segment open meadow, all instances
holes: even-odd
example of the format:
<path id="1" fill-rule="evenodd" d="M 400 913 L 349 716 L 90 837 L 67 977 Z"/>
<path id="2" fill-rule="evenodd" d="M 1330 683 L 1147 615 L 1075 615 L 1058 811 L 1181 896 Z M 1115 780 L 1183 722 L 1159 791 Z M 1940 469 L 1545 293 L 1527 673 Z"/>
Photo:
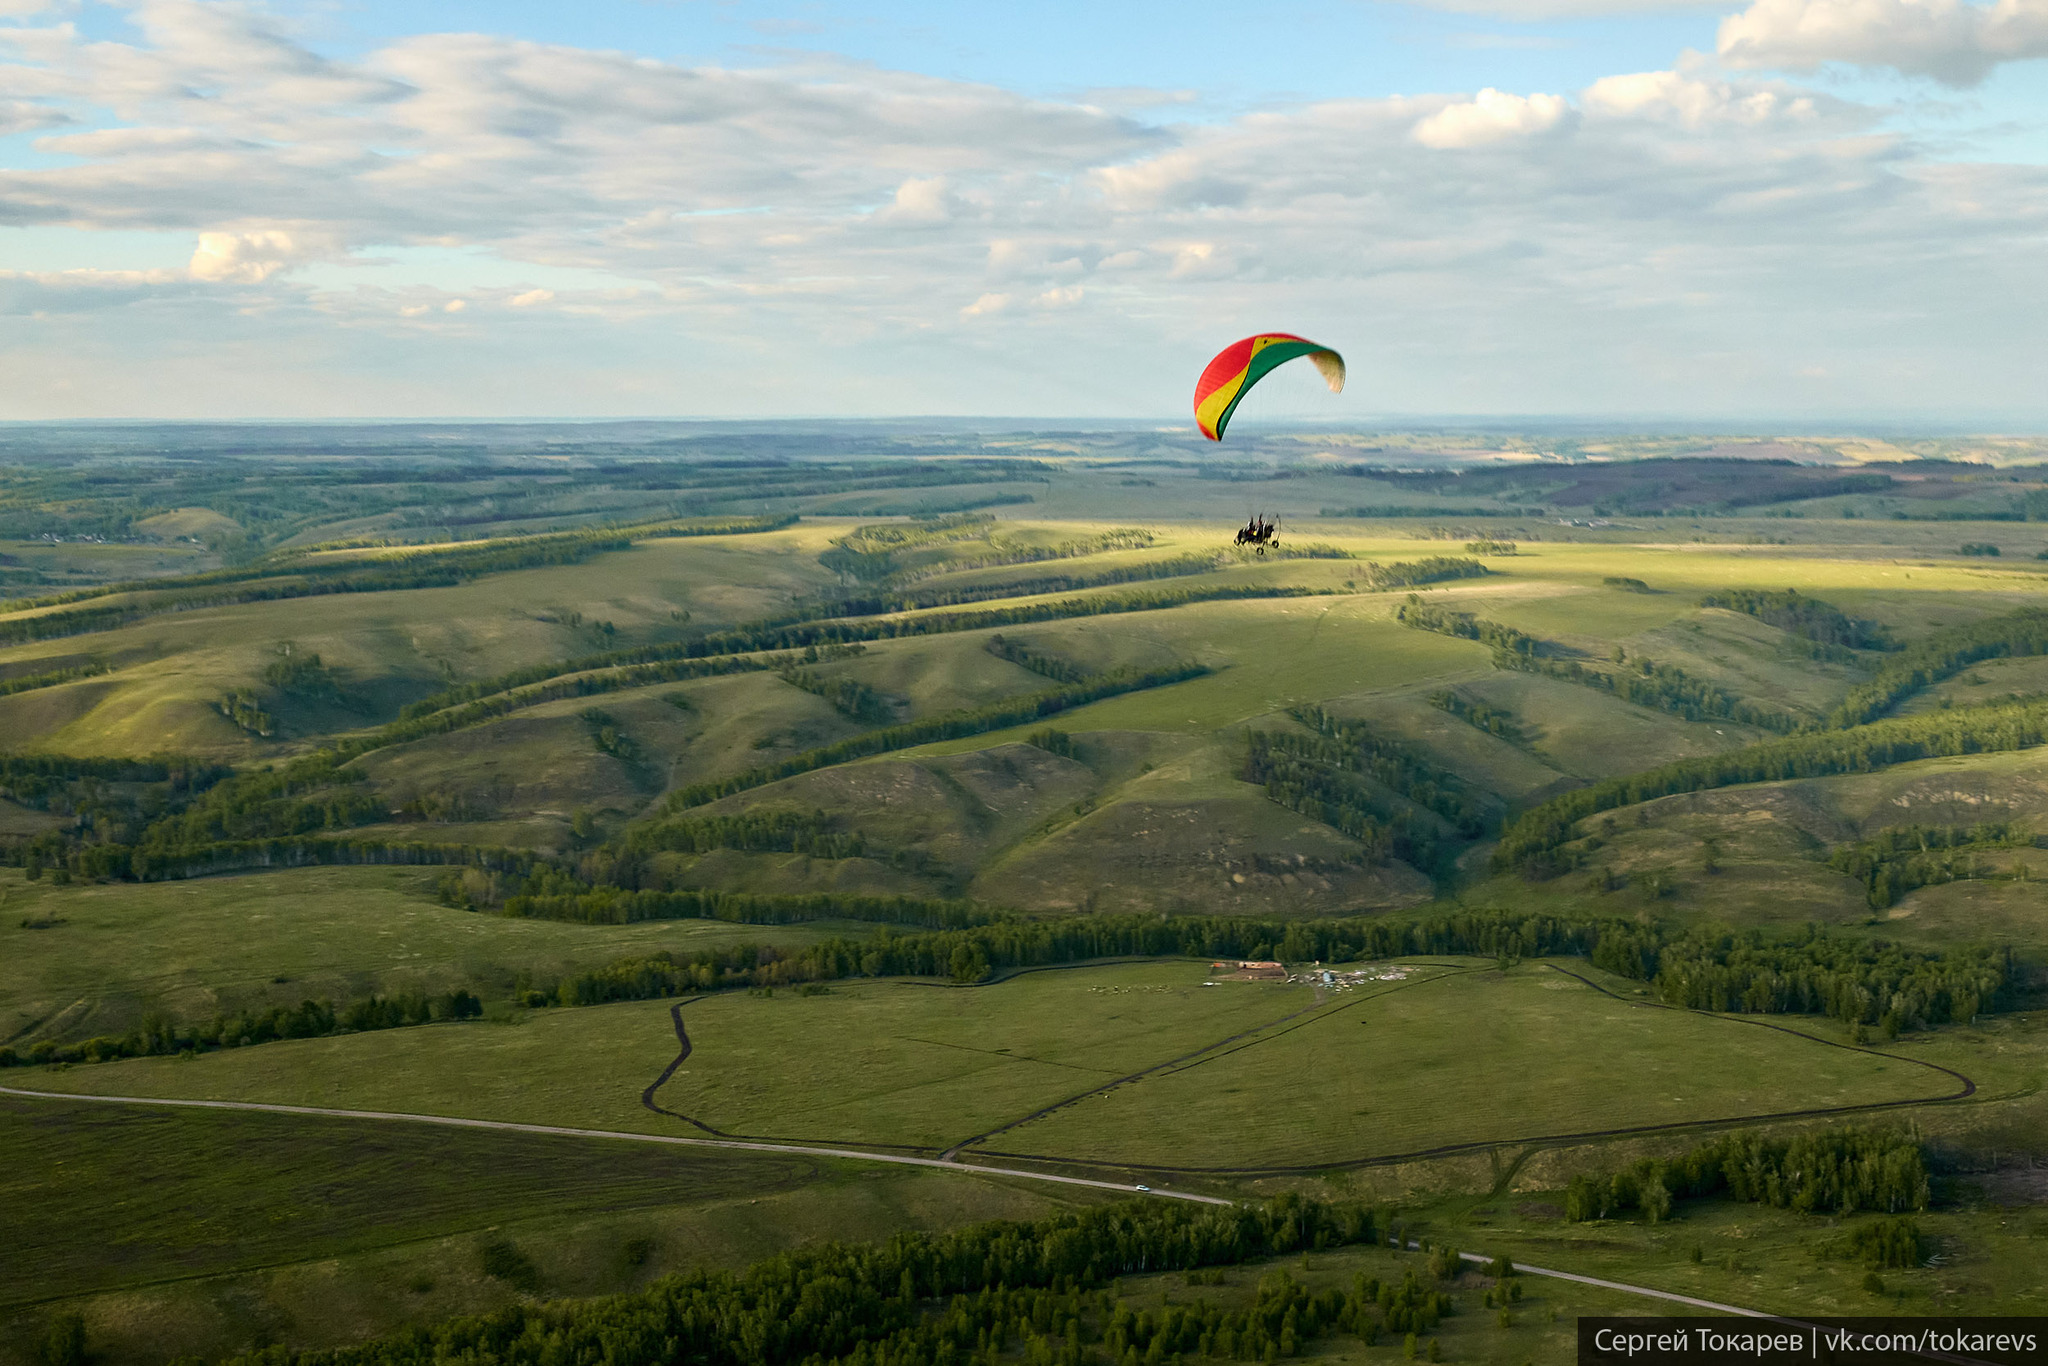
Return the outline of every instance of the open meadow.
<path id="1" fill-rule="evenodd" d="M 1036 972 L 977 988 L 894 982 L 852 983 L 814 994 L 720 994 L 674 1006 L 690 1045 L 684 1056 L 666 1004 L 649 1002 L 533 1013 L 506 1024 L 449 1024 L 75 1068 L 37 1079 L 49 1091 L 266 1103 L 911 1152 L 1007 1163 L 1019 1159 L 1184 1176 L 1351 1167 L 1427 1153 L 1954 1098 L 1960 1078 L 1914 1060 L 1842 1047 L 1837 1040 L 1619 998 L 1543 962 L 1500 973 L 1490 964 L 1449 960 L 1332 966 L 1334 984 L 1212 980 L 1204 964 L 1172 962 Z"/>

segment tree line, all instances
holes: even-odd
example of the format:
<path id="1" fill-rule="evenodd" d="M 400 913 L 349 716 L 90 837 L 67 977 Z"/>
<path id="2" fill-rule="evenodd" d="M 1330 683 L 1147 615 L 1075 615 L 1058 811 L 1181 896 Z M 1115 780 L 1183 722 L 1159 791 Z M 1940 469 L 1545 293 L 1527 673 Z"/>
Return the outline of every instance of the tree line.
<path id="1" fill-rule="evenodd" d="M 1877 719 L 1911 696 L 1973 664 L 1992 658 L 2032 656 L 2048 653 L 2048 609 L 2029 608 L 1937 630 L 1885 662 L 1869 682 L 1852 689 L 1827 719 L 1830 726 L 1839 729 L 1865 724 Z"/>
<path id="2" fill-rule="evenodd" d="M 69 1045 L 43 1040 L 20 1052 L 11 1047 L 0 1047 L 0 1067 L 55 1064 L 92 1064 L 134 1057 L 194 1054 L 289 1039 L 302 1039 L 419 1025 L 439 1021 L 459 1021 L 479 1017 L 484 1009 L 479 998 L 463 988 L 433 995 L 415 991 L 388 997 L 375 995 L 360 998 L 338 1009 L 329 1000 L 304 1000 L 296 1007 L 272 1007 L 263 1011 L 247 1010 L 182 1028 L 158 1012 L 146 1016 L 137 1028 L 122 1036 L 101 1036 Z"/>
<path id="3" fill-rule="evenodd" d="M 915 637 L 1097 615 L 1163 610 L 1201 602 L 1328 595 L 1334 590 L 1281 585 L 1217 584 L 1125 594 L 1075 598 L 962 613 L 940 613 L 870 622 L 805 618 L 743 625 L 682 642 L 642 645 L 518 670 L 442 690 L 401 710 L 401 721 L 419 718 L 456 705 L 562 676 L 634 666 L 772 651 L 805 651 L 864 641 Z M 736 670 L 769 667 L 759 662 L 737 661 L 719 667 Z"/>
<path id="4" fill-rule="evenodd" d="M 1351 1286 L 1313 1292 L 1281 1270 L 1262 1278 L 1248 1306 L 1217 1306 L 1204 1299 L 1140 1310 L 1114 1289 L 1121 1275 L 1200 1270 L 1379 1239 L 1379 1226 L 1364 1206 L 1326 1204 L 1289 1194 L 1263 1206 L 1219 1207 L 1167 1200 L 1119 1202 L 1032 1222 L 995 1222 L 943 1233 L 907 1232 L 873 1244 L 827 1243 L 788 1251 L 739 1271 L 697 1270 L 663 1279 L 641 1291 L 594 1300 L 524 1303 L 355 1346 L 309 1352 L 273 1346 L 233 1360 L 227 1366 L 419 1366 L 456 1360 L 527 1366 L 566 1362 L 689 1362 L 701 1366 L 990 1366 L 1020 1359 L 1028 1366 L 1155 1366 L 1190 1355 L 1270 1363 L 1336 1331 L 1366 1339 L 1432 1326 L 1455 1308 L 1436 1277 L 1442 1266 L 1408 1267 L 1398 1284 L 1358 1275 Z"/>
<path id="5" fill-rule="evenodd" d="M 1037 649 L 1029 643 L 995 633 L 985 641 L 984 648 L 987 652 L 1047 678 L 1070 685 L 1083 683 L 1093 676 L 1092 672 L 1071 661 Z"/>
<path id="6" fill-rule="evenodd" d="M 874 730 L 721 779 L 694 784 L 678 790 L 666 800 L 666 810 L 678 811 L 824 767 L 926 743 L 986 733 L 1045 718 L 1104 698 L 1171 685 L 1208 674 L 1203 665 L 1184 664 L 1146 671 L 1120 670 L 1092 677 L 1087 681 L 975 708 Z"/>
<path id="7" fill-rule="evenodd" d="M 111 672 L 111 666 L 101 661 L 93 661 L 85 664 L 15 676 L 0 680 L 0 697 L 54 686 L 79 679 L 97 676 Z"/>
<path id="8" fill-rule="evenodd" d="M 1539 674 L 1604 691 L 1623 701 L 1667 711 L 1693 721 L 1721 719 L 1781 732 L 1797 731 L 1804 723 L 1798 717 L 1778 709 L 1752 703 L 1678 668 L 1638 657 L 1630 667 L 1590 668 L 1578 660 L 1557 657 L 1560 647 L 1507 626 L 1411 599 L 1396 616 L 1412 628 L 1478 641 L 1492 648 L 1495 667 Z"/>
<path id="9" fill-rule="evenodd" d="M 1866 772 L 1920 759 L 2031 748 L 2048 740 L 2048 702 L 2022 702 L 1936 712 L 1870 723 L 1846 730 L 1808 733 L 1760 743 L 1722 754 L 1684 759 L 1568 792 L 1529 809 L 1507 829 L 1493 858 L 1497 870 L 1520 870 L 1530 877 L 1550 876 L 1577 864 L 1564 847 L 1576 838 L 1576 823 L 1591 815 L 1665 796 L 1742 784 Z"/>
<path id="10" fill-rule="evenodd" d="M 1668 1217 L 1677 1200 L 1719 1198 L 1804 1212 L 1847 1216 L 1864 1210 L 1895 1214 L 1926 1209 L 1931 1194 L 1921 1145 L 1901 1130 L 1832 1127 L 1775 1138 L 1753 1131 L 1734 1132 L 1706 1142 L 1672 1159 L 1644 1158 L 1615 1173 L 1573 1175 L 1566 1191 L 1565 1216 L 1577 1223 L 1635 1210 L 1654 1223 Z"/>
<path id="11" fill-rule="evenodd" d="M 1394 857 L 1427 869 L 1440 863 L 1438 828 L 1403 811 L 1392 811 L 1359 774 L 1351 774 L 1324 755 L 1338 758 L 1335 746 L 1293 737 L 1279 738 L 1268 731 L 1251 731 L 1242 779 L 1266 787 L 1266 799 L 1327 825 L 1363 845 L 1359 858 L 1374 865 Z"/>
<path id="12" fill-rule="evenodd" d="M 788 518 L 737 518 L 699 524 L 674 524 L 621 531 L 609 529 L 490 540 L 449 548 L 433 547 L 375 558 L 314 562 L 272 562 L 168 580 L 146 580 L 83 591 L 93 596 L 134 592 L 139 601 L 0 621 L 0 645 L 110 630 L 163 613 L 239 604 L 349 593 L 366 593 L 455 586 L 483 576 L 518 570 L 580 563 L 600 554 L 629 548 L 635 539 L 767 531 L 795 522 Z"/>
<path id="13" fill-rule="evenodd" d="M 989 551 L 980 555 L 964 556 L 950 555 L 938 562 L 908 567 L 894 575 L 896 583 L 902 585 L 941 575 L 975 569 L 1085 557 L 1116 550 L 1146 549 L 1154 543 L 1155 537 L 1148 529 L 1134 527 L 1118 527 L 1093 535 L 1061 541 L 1049 546 L 1033 545 L 1014 538 L 992 535 L 988 537 Z"/>
<path id="14" fill-rule="evenodd" d="M 669 819 L 630 827 L 619 843 L 622 851 L 634 855 L 660 852 L 701 853 L 720 848 L 752 852 L 787 852 L 828 859 L 860 858 L 868 852 L 865 839 L 857 832 L 840 831 L 821 808 L 809 812 L 757 808 L 735 814 L 687 819 Z"/>
<path id="15" fill-rule="evenodd" d="M 1146 548 L 1154 542 L 1153 533 L 1141 528 L 1124 527 L 1048 545 L 1037 545 L 1003 534 L 996 519 L 986 512 L 928 518 L 917 522 L 864 525 L 835 540 L 833 548 L 818 556 L 823 567 L 864 582 L 905 584 L 920 578 L 972 569 L 1088 556 L 1115 549 Z M 971 541 L 984 541 L 988 550 L 978 555 L 955 555 L 940 548 Z M 917 551 L 941 550 L 944 558 L 911 565 L 901 558 Z"/>
<path id="16" fill-rule="evenodd" d="M 1003 915 L 966 901 L 911 897 L 829 893 L 766 895 L 703 889 L 626 889 L 615 886 L 591 887 L 555 866 L 538 865 L 526 870 L 505 870 L 497 884 L 464 875 L 475 870 L 451 870 L 440 878 L 437 889 L 444 904 L 471 910 L 490 910 L 507 916 L 603 924 L 623 924 L 657 920 L 708 919 L 741 924 L 780 925 L 834 919 L 933 929 L 960 928 L 991 923 Z"/>
<path id="17" fill-rule="evenodd" d="M 1342 920 L 1309 925 L 1219 917 L 1096 917 L 1076 922 L 1035 922 L 1006 917 L 956 929 L 833 940 L 792 950 L 748 947 L 629 958 L 563 979 L 554 997 L 563 1006 L 668 996 L 736 987 L 774 987 L 855 977 L 923 976 L 977 983 L 1003 971 L 1121 957 L 1203 957 L 1337 962 L 1437 954 L 1516 959 L 1525 956 L 1584 956 L 1618 974 L 1647 982 L 1669 1003 L 1734 1013 L 1818 1013 L 1890 1033 L 1963 1020 L 1998 1008 L 2015 971 L 2008 950 L 1919 953 L 1890 944 L 1838 941 L 1821 934 L 1771 940 L 1761 936 L 1681 937 L 1625 921 L 1569 920 L 1501 912 L 1476 912 L 1438 919 L 1403 922 Z M 634 893 L 566 899 L 555 907 L 536 897 L 523 908 L 529 913 L 566 912 L 597 904 L 688 894 Z"/>
<path id="18" fill-rule="evenodd" d="M 799 648 L 832 643 L 909 638 L 1080 617 L 1161 610 L 1203 602 L 1332 595 L 1334 590 L 1288 585 L 1223 583 L 1073 598 L 964 612 L 935 613 L 878 620 L 840 619 L 738 628 L 712 633 L 676 648 L 689 657 Z"/>
<path id="19" fill-rule="evenodd" d="M 1488 826 L 1488 813 L 1455 776 L 1356 722 L 1342 722 L 1313 707 L 1293 713 L 1317 732 L 1310 736 L 1262 730 L 1249 733 L 1244 779 L 1262 786 L 1271 801 L 1335 828 L 1363 845 L 1363 859 L 1376 864 L 1395 857 L 1421 868 L 1438 868 L 1448 853 L 1443 829 L 1433 820 L 1417 817 L 1409 803 L 1441 819 L 1459 837 L 1471 839 Z M 1396 794 L 1400 801 L 1389 801 L 1372 782 Z"/>
<path id="20" fill-rule="evenodd" d="M 1878 622 L 1851 617 L 1830 603 L 1788 589 L 1780 591 L 1729 589 L 1707 594 L 1698 601 L 1701 607 L 1724 609 L 1746 614 L 1786 632 L 1820 644 L 1855 650 L 1890 650 L 1898 647 L 1887 629 Z"/>
<path id="21" fill-rule="evenodd" d="M 78 793 L 100 790 L 109 784 L 164 786 L 164 800 L 202 792 L 231 775 L 233 770 L 216 762 L 183 755 L 160 755 L 137 758 L 117 758 L 0 752 L 0 794 L 19 804 L 38 810 L 64 810 Z"/>
<path id="22" fill-rule="evenodd" d="M 1874 1029 L 1890 1040 L 1901 1032 L 1969 1021 L 1992 1008 L 2016 973 L 2009 948 L 1959 948 L 1940 953 L 1913 950 L 1885 940 L 1841 939 L 1811 927 L 1789 938 L 1769 938 L 1754 930 L 1737 934 L 1686 933 L 1666 938 L 1650 955 L 1649 970 L 1636 975 L 1650 981 L 1658 996 L 1669 1004 L 1717 1012 L 1824 1014 L 1858 1030 Z"/>
<path id="23" fill-rule="evenodd" d="M 328 543 L 275 554 L 253 564 L 174 576 L 107 583 L 10 603 L 10 610 L 57 606 L 102 597 L 133 593 L 158 593 L 239 584 L 286 574 L 309 578 L 348 578 L 369 571 L 402 575 L 407 568 L 427 567 L 468 576 L 526 567 L 525 558 L 567 548 L 576 554 L 594 545 L 601 549 L 616 549 L 636 539 L 745 534 L 782 529 L 799 521 L 794 514 L 778 516 L 740 516 L 661 522 L 492 538 L 464 543 L 418 546 L 394 556 L 316 561 L 307 557 L 327 549 L 387 549 L 391 542 Z M 535 565 L 564 562 L 541 558 Z"/>
<path id="24" fill-rule="evenodd" d="M 126 604 L 78 609 L 0 621 L 0 643 L 9 644 L 103 631 L 167 612 L 333 594 L 375 592 L 453 586 L 487 574 L 530 568 L 579 563 L 604 552 L 629 548 L 631 539 L 614 533 L 592 532 L 484 543 L 475 548 L 402 554 L 374 560 L 349 560 L 326 564 L 269 567 L 257 574 L 223 570 L 218 586 L 180 587 L 158 583 L 134 588 L 143 600 Z"/>
<path id="25" fill-rule="evenodd" d="M 1487 576 L 1493 571 L 1476 559 L 1437 556 L 1414 562 L 1396 562 L 1385 566 L 1370 562 L 1363 576 L 1373 589 L 1384 590 L 1447 581 Z"/>
<path id="26" fill-rule="evenodd" d="M 1511 959 L 1527 955 L 1586 954 L 1606 930 L 1628 924 L 1502 912 L 1467 912 L 1447 917 L 1401 921 L 1354 918 L 1309 922 L 1218 916 L 1099 916 L 1040 922 L 1007 916 L 955 929 L 900 934 L 885 928 L 867 939 L 837 938 L 802 947 L 739 946 L 631 957 L 563 978 L 550 995 L 565 1006 L 677 996 L 709 990 L 789 986 L 859 977 L 931 977 L 972 984 L 1013 969 L 1059 966 L 1103 959 L 1172 957 L 1344 961 L 1445 954 Z"/>
<path id="27" fill-rule="evenodd" d="M 1213 572 L 1222 566 L 1223 557 L 1215 553 L 1190 553 L 1042 575 L 996 583 L 856 594 L 811 603 L 809 616 L 872 616 L 1050 593 L 1070 592 L 1125 583 L 1191 576 Z"/>
<path id="28" fill-rule="evenodd" d="M 1877 911 L 1890 907 L 1904 893 L 1925 886 L 2006 876 L 2024 880 L 2028 875 L 2027 864 L 2017 861 L 2003 874 L 1983 857 L 1993 851 L 2048 847 L 2048 839 L 2004 822 L 1990 822 L 1964 827 L 1928 827 L 1915 824 L 1885 829 L 1870 838 L 1841 846 L 1830 852 L 1829 867 L 1864 884 L 1868 905 Z"/>
<path id="29" fill-rule="evenodd" d="M 1496 737 L 1517 745 L 1527 743 L 1527 737 L 1512 713 L 1469 698 L 1453 690 L 1444 690 L 1431 695 L 1428 700 L 1431 705 L 1467 723 Z"/>
<path id="30" fill-rule="evenodd" d="M 883 725 L 894 720 L 897 714 L 896 704 L 891 698 L 857 679 L 843 676 L 826 676 L 803 667 L 786 667 L 777 671 L 779 677 L 791 685 L 822 698 L 845 717 L 863 725 Z"/>
<path id="31" fill-rule="evenodd" d="M 310 834 L 227 840 L 195 845 L 140 848 L 124 843 L 69 844 L 53 851 L 33 841 L 0 849 L 0 863 L 21 866 L 31 857 L 42 859 L 43 866 L 88 879 L 148 881 L 181 880 L 249 870 L 328 866 L 431 866 L 526 871 L 546 860 L 532 851 L 479 844 L 363 838 L 329 834 Z"/>

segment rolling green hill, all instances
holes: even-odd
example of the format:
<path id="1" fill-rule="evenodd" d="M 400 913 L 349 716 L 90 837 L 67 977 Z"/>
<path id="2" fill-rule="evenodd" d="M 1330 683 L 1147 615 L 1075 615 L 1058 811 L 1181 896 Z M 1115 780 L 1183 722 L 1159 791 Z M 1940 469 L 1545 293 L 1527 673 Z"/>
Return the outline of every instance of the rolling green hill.
<path id="1" fill-rule="evenodd" d="M 1634 1160 L 1685 1127 L 1836 1126 L 1910 1114 L 1957 1172 L 2037 1143 L 2048 1052 L 2028 1022 L 2048 985 L 2048 665 L 2040 470 L 1766 468 L 1746 492 L 1721 460 L 1442 467 L 1440 438 L 1409 435 L 1383 452 L 1292 436 L 1240 464 L 1203 463 L 1165 440 L 1036 436 L 951 451 L 610 448 L 533 459 L 478 451 L 194 466 L 0 468 L 0 871 L 0 1084 L 55 1092 L 284 1102 L 682 1136 L 721 1133 L 997 1161 L 1132 1184 L 1154 1168 L 1215 1195 L 1366 1193 L 1421 1220 L 1550 1200 L 1576 1163 Z M 574 1187 L 602 1206 L 585 1219 L 536 1175 L 564 1156 L 481 1145 L 439 1196 L 393 1167 L 368 1168 L 299 1247 L 254 1234 L 264 1200 L 231 1200 L 197 1252 L 190 1292 L 140 1288 L 174 1274 L 132 1229 L 119 1259 L 0 1311 L 0 1363 L 27 1360 L 52 1304 L 77 1304 L 101 1342 L 138 1352 L 147 1316 L 177 1305 L 179 1351 L 348 1341 L 526 1294 L 474 1266 L 481 1242 L 562 1240 L 536 1285 L 591 1294 L 853 1228 L 948 1227 L 975 1212 L 1039 1212 L 1053 1195 L 942 1171 L 864 1198 L 838 1157 L 761 1167 L 757 1211 L 745 1167 L 706 1166 L 701 1200 L 658 1197 L 661 1163 Z M 287 1172 L 332 1162 L 343 1123 L 265 1116 L 257 1142 Z M 0 1107 L 0 1137 L 33 1168 L 64 1142 L 26 1099 Z M 51 1267 L 90 1267 L 108 1221 L 36 1224 Z M 1321 980 L 1323 946 L 1388 934 L 1360 983 Z M 407 1235 L 423 1252 L 366 1236 L 377 1210 L 433 1197 Z M 1279 552 L 1260 558 L 1228 543 L 1252 508 L 1282 518 Z M 8 1195 L 75 1208 L 77 1182 L 32 1171 Z M 1211 959 L 1283 959 L 1282 980 L 1209 980 Z M 502 1158 L 537 1184 L 486 1200 L 471 1167 Z M 1708 1013 L 1682 973 L 1749 974 Z M 1961 1257 L 1993 1235 L 1944 1212 Z M 327 1275 L 357 1308 L 315 1311 Z M 229 1130 L 163 1122 L 203 1145 Z M 138 1227 L 186 1216 L 136 1203 Z M 219 1252 L 241 1237 L 275 1264 Z"/>

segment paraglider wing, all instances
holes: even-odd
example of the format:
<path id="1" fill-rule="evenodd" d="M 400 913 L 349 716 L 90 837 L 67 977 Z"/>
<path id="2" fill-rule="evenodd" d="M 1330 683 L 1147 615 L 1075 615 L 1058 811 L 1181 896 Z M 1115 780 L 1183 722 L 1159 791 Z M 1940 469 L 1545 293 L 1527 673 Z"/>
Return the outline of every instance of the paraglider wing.
<path id="1" fill-rule="evenodd" d="M 1194 407 L 1198 425 L 1207 438 L 1220 441 L 1235 408 L 1244 395 L 1267 374 L 1284 363 L 1305 356 L 1318 368 L 1332 392 L 1342 392 L 1345 376 L 1344 362 L 1338 352 L 1293 334 L 1267 333 L 1244 338 L 1221 351 L 1206 367 L 1195 389 Z"/>

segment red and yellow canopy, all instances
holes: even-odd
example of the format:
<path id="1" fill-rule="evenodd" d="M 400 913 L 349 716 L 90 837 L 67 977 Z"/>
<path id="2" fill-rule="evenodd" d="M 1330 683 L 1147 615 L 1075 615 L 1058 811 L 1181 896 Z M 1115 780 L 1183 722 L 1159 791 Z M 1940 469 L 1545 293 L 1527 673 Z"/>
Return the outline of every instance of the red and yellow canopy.
<path id="1" fill-rule="evenodd" d="M 1207 438 L 1220 441 L 1239 400 L 1262 378 L 1283 363 L 1305 356 L 1318 368 L 1332 392 L 1342 392 L 1345 376 L 1344 362 L 1338 352 L 1290 333 L 1264 333 L 1247 337 L 1222 350 L 1205 368 L 1195 389 L 1194 406 L 1198 425 Z"/>

